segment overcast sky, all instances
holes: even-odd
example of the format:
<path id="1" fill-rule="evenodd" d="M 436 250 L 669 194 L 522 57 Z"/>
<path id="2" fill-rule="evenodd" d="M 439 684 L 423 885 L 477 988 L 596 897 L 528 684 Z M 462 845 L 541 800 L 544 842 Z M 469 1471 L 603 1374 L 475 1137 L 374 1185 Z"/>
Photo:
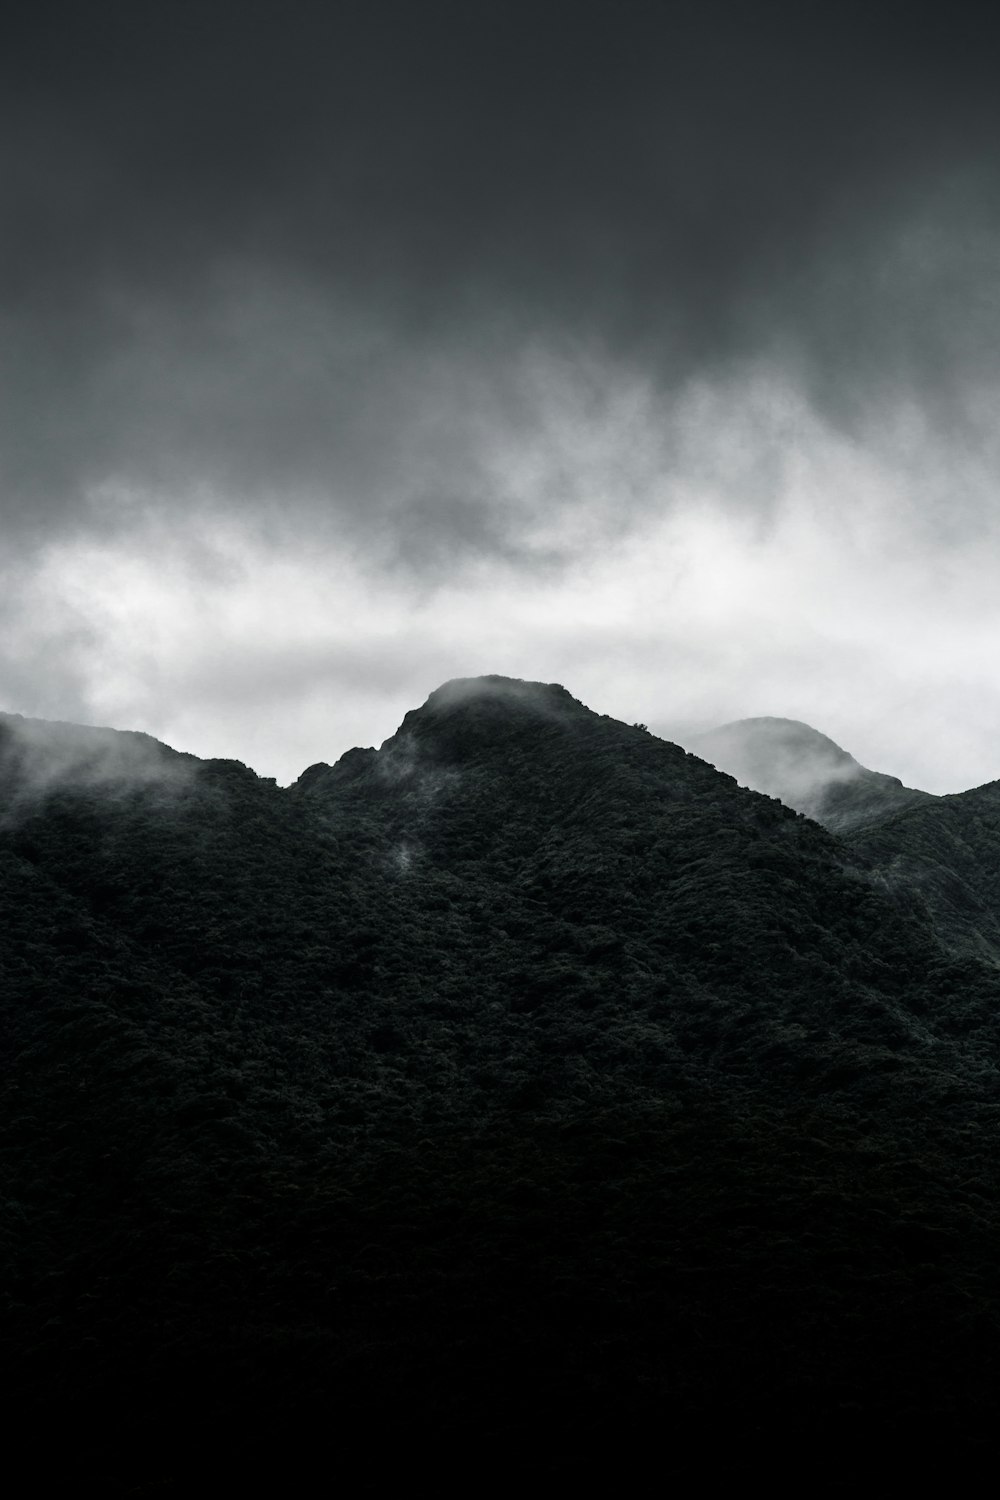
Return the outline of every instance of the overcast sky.
<path id="1" fill-rule="evenodd" d="M 0 63 L 0 518 L 0 709 L 147 731 L 197 755 L 231 755 L 282 781 L 357 744 L 378 743 L 445 678 L 491 672 L 561 682 L 592 707 L 669 734 L 765 713 L 808 720 L 868 765 L 935 792 L 1000 778 L 1000 30 L 986 5 L 694 3 L 356 3 L 32 4 L 10 8 Z"/>

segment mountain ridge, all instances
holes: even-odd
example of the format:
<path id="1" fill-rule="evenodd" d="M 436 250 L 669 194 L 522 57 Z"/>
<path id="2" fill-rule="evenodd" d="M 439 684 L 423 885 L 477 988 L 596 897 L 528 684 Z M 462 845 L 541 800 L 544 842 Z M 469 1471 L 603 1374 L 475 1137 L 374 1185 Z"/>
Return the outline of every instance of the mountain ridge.
<path id="1" fill-rule="evenodd" d="M 492 705 L 494 709 L 534 708 L 539 716 L 567 713 L 608 720 L 609 716 L 595 713 L 561 684 L 506 677 L 498 674 L 449 679 L 431 692 L 422 705 L 407 712 L 397 730 L 382 745 L 397 741 L 400 735 L 442 720 L 465 704 Z M 700 751 L 718 748 L 720 764 L 716 768 L 728 775 L 737 775 L 723 764 L 727 740 L 762 730 L 770 732 L 779 753 L 785 758 L 793 747 L 786 732 L 773 736 L 773 730 L 796 732 L 807 746 L 822 746 L 828 761 L 842 769 L 843 779 L 852 780 L 859 774 L 877 786 L 897 789 L 922 802 L 936 795 L 904 786 L 898 777 L 868 770 L 830 738 L 802 721 L 772 716 L 761 716 L 729 722 L 711 730 L 687 734 L 673 742 L 715 765 L 708 754 Z M 104 742 L 116 740 L 151 747 L 168 759 L 207 764 L 210 759 L 179 750 L 146 732 L 32 717 L 0 709 L 0 746 L 11 741 L 13 730 L 26 731 L 40 743 L 47 736 L 73 743 L 83 759 L 89 746 L 94 751 Z M 292 787 L 321 768 L 331 769 L 351 757 L 378 754 L 376 747 L 354 747 L 342 753 L 334 763 L 317 761 L 300 772 Z M 750 785 L 750 789 L 777 796 L 798 811 L 793 798 L 779 796 L 780 768 L 771 770 L 771 785 Z M 233 757 L 214 758 L 218 764 L 246 765 Z"/>
<path id="2" fill-rule="evenodd" d="M 1000 964 L 1000 894 L 992 873 L 1000 857 L 1000 836 L 981 826 L 989 785 L 941 798 L 903 786 L 900 779 L 869 771 L 832 740 L 802 722 L 770 716 L 734 722 L 688 740 L 688 754 L 814 820 L 845 841 L 845 862 L 877 885 L 956 953 Z M 580 733 L 617 722 L 591 710 L 561 685 L 491 676 L 452 679 L 433 691 L 378 748 L 351 748 L 332 765 L 320 762 L 308 767 L 284 793 L 315 800 L 348 783 L 388 797 L 405 786 L 423 821 L 444 789 L 450 762 L 474 756 L 531 728 L 545 733 L 574 725 Z M 0 714 L 0 791 L 7 787 L 7 818 L 20 816 L 27 801 L 88 784 L 131 795 L 144 785 L 175 797 L 191 779 L 223 785 L 234 778 L 274 785 L 237 760 L 201 760 L 142 733 Z M 945 830 L 953 851 L 947 863 L 930 830 Z"/>
<path id="3" fill-rule="evenodd" d="M 507 1483 L 530 1467 L 548 1482 L 636 1479 L 667 1449 L 680 1476 L 774 1474 L 775 1451 L 895 1472 L 928 1469 L 934 1440 L 951 1472 L 994 1439 L 1000 1341 L 994 1246 L 1000 1230 L 1000 971 L 991 961 L 950 951 L 920 903 L 883 888 L 890 834 L 922 810 L 877 824 L 878 844 L 863 850 L 671 743 L 584 707 L 562 688 L 491 680 L 484 695 L 466 680 L 411 712 L 380 749 L 356 750 L 280 789 L 234 762 L 199 762 L 176 788 L 70 778 L 0 821 L 0 1068 L 3 1354 L 17 1378 L 10 1427 L 30 1444 L 57 1429 L 75 1473 L 82 1463 L 109 1492 L 214 1493 L 233 1482 L 304 1487 L 329 1453 L 379 1486 L 423 1479 L 463 1494 L 484 1452 Z"/>

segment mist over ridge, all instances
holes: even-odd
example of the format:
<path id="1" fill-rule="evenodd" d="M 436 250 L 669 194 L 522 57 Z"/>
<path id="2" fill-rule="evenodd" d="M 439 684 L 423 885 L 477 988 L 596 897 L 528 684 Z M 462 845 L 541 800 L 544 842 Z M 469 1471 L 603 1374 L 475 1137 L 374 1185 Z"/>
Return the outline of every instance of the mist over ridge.
<path id="1" fill-rule="evenodd" d="M 822 732 L 798 720 L 766 716 L 736 720 L 709 730 L 682 733 L 677 741 L 753 790 L 777 797 L 798 811 L 836 828 L 851 826 L 850 802 L 860 808 L 865 796 L 887 799 L 898 810 L 932 797 L 930 793 L 903 786 L 898 777 L 869 770 Z M 199 759 L 194 753 L 177 751 L 148 734 L 127 729 L 96 728 L 62 721 L 26 718 L 18 713 L 0 713 L 6 755 L 19 754 L 38 782 L 135 782 L 179 777 Z M 381 749 L 354 747 L 333 763 L 339 777 L 349 779 L 358 773 L 366 758 L 382 754 L 382 774 L 397 774 L 406 761 L 406 743 L 413 734 L 425 734 L 450 714 L 471 706 L 488 727 L 490 715 L 525 714 L 539 719 L 581 715 L 606 718 L 559 684 L 490 673 L 449 679 L 430 692 L 422 706 L 407 711 L 398 729 L 382 742 Z M 332 764 L 319 762 L 299 773 L 296 782 Z"/>
<path id="2" fill-rule="evenodd" d="M 736 721 L 688 738 L 687 747 L 753 790 L 772 796 L 839 833 L 934 799 L 931 793 L 905 787 L 897 777 L 870 771 L 828 737 L 806 724 L 784 718 L 764 717 Z"/>
<path id="3" fill-rule="evenodd" d="M 179 790 L 190 783 L 198 758 L 175 750 L 143 732 L 89 726 L 26 717 L 0 711 L 0 785 L 16 784 L 19 798 L 41 797 L 60 789 L 97 789 L 112 793 L 151 787 Z"/>

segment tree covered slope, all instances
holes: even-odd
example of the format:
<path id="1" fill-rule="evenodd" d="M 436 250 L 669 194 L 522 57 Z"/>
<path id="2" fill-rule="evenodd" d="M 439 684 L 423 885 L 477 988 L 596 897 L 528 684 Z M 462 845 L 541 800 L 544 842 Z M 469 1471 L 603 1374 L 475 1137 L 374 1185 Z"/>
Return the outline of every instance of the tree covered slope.
<path id="1" fill-rule="evenodd" d="M 134 773 L 126 757 L 44 776 L 20 726 L 0 725 L 0 882 L 5 1351 L 17 1381 L 14 1426 L 33 1440 L 54 1425 L 68 1454 L 110 1494 L 197 1493 L 240 1482 L 303 1487 L 320 1460 L 360 1488 L 430 1482 L 456 1493 L 506 1480 L 620 1482 L 666 1452 L 676 1474 L 769 1472 L 803 1450 L 899 1469 L 901 1447 L 935 1434 L 950 1464 L 992 1445 L 1000 1376 L 1000 1290 L 993 1265 L 1000 1220 L 1000 978 L 992 964 L 954 955 L 829 832 L 678 748 L 587 709 L 561 687 L 485 677 L 439 688 L 380 750 L 358 750 L 281 790 L 238 764 L 155 753 L 163 774 Z"/>
<path id="2" fill-rule="evenodd" d="M 908 905 L 920 921 L 950 950 L 1000 963 L 1000 782 L 992 782 L 964 793 L 941 797 L 894 820 L 851 831 L 846 837 L 853 854 L 869 868 L 894 898 Z"/>

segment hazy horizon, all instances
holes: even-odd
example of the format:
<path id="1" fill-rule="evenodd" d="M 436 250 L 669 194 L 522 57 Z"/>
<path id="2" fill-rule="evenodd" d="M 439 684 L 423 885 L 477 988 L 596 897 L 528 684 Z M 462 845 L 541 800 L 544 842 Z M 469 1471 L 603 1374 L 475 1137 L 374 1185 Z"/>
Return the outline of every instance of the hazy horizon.
<path id="1" fill-rule="evenodd" d="M 29 716 L 138 729 L 198 756 L 232 756 L 283 782 L 355 745 L 378 744 L 442 681 L 486 672 L 563 683 L 589 706 L 670 737 L 760 715 L 811 723 L 866 765 L 930 792 L 960 791 L 999 777 L 1000 441 L 1000 101 L 993 73 L 1000 22 L 981 5 L 673 3 L 344 5 L 219 0 L 190 11 L 109 3 L 88 11 L 44 1 L 12 6 L 0 72 L 4 121 L 0 477 L 0 707 Z"/>

